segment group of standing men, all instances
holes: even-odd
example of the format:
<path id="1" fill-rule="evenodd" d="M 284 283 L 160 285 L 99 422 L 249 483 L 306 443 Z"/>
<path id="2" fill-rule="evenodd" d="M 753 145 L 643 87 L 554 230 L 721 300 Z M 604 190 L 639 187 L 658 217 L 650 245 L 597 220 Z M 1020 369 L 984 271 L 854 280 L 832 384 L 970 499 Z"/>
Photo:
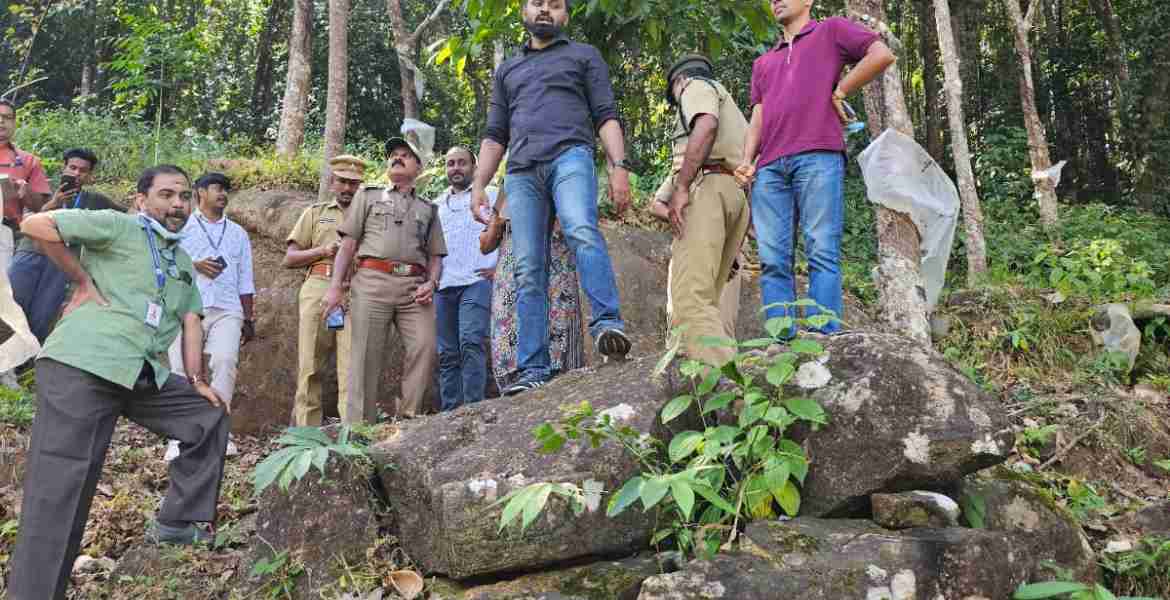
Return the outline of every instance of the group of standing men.
<path id="1" fill-rule="evenodd" d="M 519 380 L 505 395 L 540 388 L 551 378 L 548 345 L 548 243 L 554 217 L 561 223 L 593 312 L 588 326 L 602 355 L 617 357 L 629 352 L 612 265 L 597 223 L 597 184 L 593 159 L 598 135 L 608 157 L 610 194 L 619 212 L 629 206 L 629 165 L 606 64 L 596 49 L 563 36 L 571 0 L 524 0 L 522 14 L 530 40 L 496 72 L 486 134 L 471 184 L 466 186 L 472 152 L 448 154 L 450 189 L 436 205 L 419 199 L 414 188 L 423 158 L 409 140 L 395 139 L 387 143 L 389 187 L 361 189 L 364 164 L 351 156 L 331 161 L 333 201 L 308 208 L 289 237 L 285 266 L 307 269 L 301 292 L 300 351 L 296 419 L 311 425 L 320 421 L 320 364 L 330 345 L 322 321 L 350 297 L 339 344 L 344 415 L 347 420 L 375 419 L 375 401 L 389 325 L 394 324 L 408 343 L 401 415 L 417 414 L 437 356 L 435 296 L 440 298 L 444 405 L 477 400 L 483 356 L 463 348 L 482 331 L 483 288 L 492 268 L 460 250 L 449 255 L 443 218 L 456 230 L 493 218 L 488 186 L 506 150 L 510 153 L 504 185 L 516 255 Z M 110 211 L 39 211 L 48 199 L 48 184 L 27 173 L 31 158 L 10 145 L 14 107 L 0 102 L 0 173 L 16 174 L 19 198 L 31 216 L 5 215 L 7 228 L 17 225 L 74 284 L 73 297 L 36 363 L 38 408 L 27 459 L 21 524 L 7 590 L 14 600 L 62 599 L 115 421 L 122 414 L 180 442 L 166 498 L 149 531 L 159 542 L 190 543 L 207 535 L 193 523 L 213 520 L 228 440 L 227 369 L 219 386 L 213 338 L 223 326 L 225 348 L 252 337 L 250 249 L 222 214 L 227 180 L 199 180 L 200 213 L 190 216 L 190 182 L 182 170 L 167 165 L 150 169 L 138 180 L 134 216 Z M 702 345 L 702 337 L 734 337 L 719 318 L 719 297 L 750 221 L 745 187 L 752 185 L 750 219 L 760 240 L 764 301 L 770 317 L 790 314 L 783 303 L 794 300 L 793 248 L 798 227 L 809 257 L 811 298 L 840 315 L 839 245 L 843 222 L 843 99 L 877 76 L 894 58 L 875 33 L 844 19 L 810 20 L 811 0 L 772 0 L 783 39 L 753 64 L 751 120 L 744 117 L 703 56 L 685 56 L 668 73 L 666 96 L 678 112 L 673 173 L 653 209 L 674 226 L 673 324 L 683 330 L 685 352 L 718 366 L 729 355 Z M 212 383 L 203 377 L 203 351 L 211 349 Z"/>

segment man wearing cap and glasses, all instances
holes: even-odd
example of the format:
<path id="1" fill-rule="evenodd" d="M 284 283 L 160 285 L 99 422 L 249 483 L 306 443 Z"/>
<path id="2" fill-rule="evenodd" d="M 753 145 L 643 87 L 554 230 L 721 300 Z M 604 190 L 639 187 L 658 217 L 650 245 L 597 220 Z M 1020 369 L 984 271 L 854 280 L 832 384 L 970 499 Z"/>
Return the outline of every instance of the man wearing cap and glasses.
<path id="1" fill-rule="evenodd" d="M 394 137 L 386 143 L 389 187 L 367 187 L 358 194 L 338 230 L 342 240 L 334 261 L 331 283 L 324 300 L 322 315 L 327 316 L 342 303 L 344 281 L 355 259 L 357 268 L 351 282 L 351 353 L 356 359 L 351 366 L 345 422 L 375 422 L 378 417 L 379 378 L 385 366 L 384 359 L 390 324 L 402 335 L 405 351 L 401 397 L 395 416 L 408 419 L 422 412 L 422 401 L 431 381 L 437 359 L 434 296 L 442 272 L 442 259 L 447 251 L 436 207 L 415 195 L 415 182 L 422 169 L 422 154 L 416 142 Z"/>
<path id="2" fill-rule="evenodd" d="M 330 284 L 334 259 L 341 244 L 338 228 L 345 218 L 364 178 L 365 162 L 356 156 L 340 155 L 329 161 L 331 171 L 330 188 L 334 200 L 313 204 L 304 210 L 288 237 L 286 254 L 282 267 L 305 269 L 305 280 L 299 291 L 298 364 L 297 390 L 294 398 L 293 421 L 296 426 L 320 426 L 322 422 L 322 395 L 321 374 L 328 355 L 335 350 L 338 391 L 338 410 L 342 420 L 349 422 L 347 402 L 350 366 L 351 320 L 346 318 L 341 329 L 328 329 L 321 317 L 322 302 Z"/>
<path id="3" fill-rule="evenodd" d="M 684 352 L 690 357 L 713 366 L 721 366 L 735 355 L 735 348 L 702 342 L 704 338 L 735 338 L 734 330 L 728 331 L 721 313 L 720 301 L 750 223 L 750 214 L 745 195 L 735 179 L 733 169 L 742 162 L 742 150 L 747 121 L 724 86 L 712 79 L 712 65 L 706 57 L 692 54 L 681 57 L 667 72 L 666 100 L 676 109 L 677 119 L 673 137 L 673 175 L 664 182 L 655 197 L 652 212 L 670 221 L 675 237 L 672 247 L 670 286 L 672 328 L 678 328 L 682 335 Z"/>

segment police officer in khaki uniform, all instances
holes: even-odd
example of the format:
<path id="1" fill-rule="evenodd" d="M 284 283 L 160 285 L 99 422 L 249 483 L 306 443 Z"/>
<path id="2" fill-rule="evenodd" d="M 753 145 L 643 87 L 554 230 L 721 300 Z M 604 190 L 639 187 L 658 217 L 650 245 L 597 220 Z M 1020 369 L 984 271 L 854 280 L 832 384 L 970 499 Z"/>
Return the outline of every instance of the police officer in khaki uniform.
<path id="1" fill-rule="evenodd" d="M 398 418 L 410 418 L 420 413 L 423 397 L 431 381 L 437 358 L 435 309 L 432 301 L 441 274 L 442 258 L 447 251 L 436 207 L 415 195 L 415 181 L 422 168 L 422 154 L 414 143 L 402 138 L 393 138 L 387 143 L 389 188 L 367 187 L 358 194 L 338 229 L 342 241 L 337 253 L 330 287 L 323 302 L 325 315 L 341 303 L 345 277 L 355 259 L 357 267 L 351 284 L 351 352 L 356 359 L 351 366 L 345 422 L 376 421 L 378 415 L 379 379 L 384 367 L 389 327 L 392 323 L 402 336 L 405 349 L 401 399 L 396 411 Z"/>
<path id="2" fill-rule="evenodd" d="M 300 289 L 298 300 L 299 312 L 298 345 L 298 376 L 293 415 L 295 426 L 318 426 L 322 424 L 321 375 L 327 356 L 336 349 L 339 413 L 345 421 L 348 407 L 346 402 L 350 368 L 351 324 L 348 317 L 344 328 L 335 332 L 326 328 L 321 316 L 322 301 L 330 284 L 334 258 L 341 243 L 337 230 L 347 213 L 364 177 L 365 164 L 359 157 L 341 154 L 330 161 L 332 201 L 313 204 L 304 210 L 287 239 L 286 257 L 282 264 L 288 268 L 305 269 L 306 278 Z"/>
<path id="3" fill-rule="evenodd" d="M 670 296 L 673 303 L 672 326 L 681 328 L 685 353 L 692 358 L 719 367 L 734 356 L 734 348 L 714 346 L 701 342 L 704 337 L 735 339 L 735 329 L 729 330 L 721 315 L 720 300 L 750 223 L 750 213 L 745 194 L 736 181 L 733 169 L 740 163 L 748 122 L 726 89 L 712 78 L 711 61 L 700 55 L 684 55 L 668 71 L 666 97 L 676 109 L 678 118 L 673 140 L 673 176 L 660 190 L 659 199 L 668 198 L 666 212 L 674 231 Z"/>

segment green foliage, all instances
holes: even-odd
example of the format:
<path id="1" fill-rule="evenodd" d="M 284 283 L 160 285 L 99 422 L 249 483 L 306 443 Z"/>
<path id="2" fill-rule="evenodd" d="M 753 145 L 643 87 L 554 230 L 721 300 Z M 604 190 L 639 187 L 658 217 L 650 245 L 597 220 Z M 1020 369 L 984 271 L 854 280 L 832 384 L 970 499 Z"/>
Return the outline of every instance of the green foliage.
<path id="1" fill-rule="evenodd" d="M 1105 570 L 1105 579 L 1111 589 L 1118 593 L 1141 595 L 1164 598 L 1170 597 L 1170 539 L 1158 537 L 1146 537 L 1139 540 L 1135 548 L 1130 551 L 1104 554 L 1101 563 Z"/>
<path id="2" fill-rule="evenodd" d="M 1015 600 L 1040 600 L 1050 598 L 1067 598 L 1071 600 L 1156 600 L 1152 598 L 1128 597 L 1117 597 L 1101 584 L 1088 585 L 1076 582 L 1062 581 L 1050 581 L 1039 583 L 1027 584 L 1019 587 L 1011 597 Z"/>
<path id="3" fill-rule="evenodd" d="M 291 558 L 287 550 L 275 553 L 271 558 L 261 558 L 253 566 L 250 574 L 254 577 L 267 578 L 261 589 L 267 599 L 274 600 L 281 598 L 290 598 L 296 586 L 296 580 L 304 571 L 304 565 L 299 561 Z"/>
<path id="4" fill-rule="evenodd" d="M 16 390 L 0 385 L 0 422 L 22 428 L 30 427 L 35 413 L 35 402 L 32 394 L 24 388 Z"/>
<path id="5" fill-rule="evenodd" d="M 532 430 L 541 452 L 558 452 L 570 441 L 597 447 L 606 442 L 617 444 L 637 460 L 643 471 L 608 496 L 606 515 L 613 517 L 639 504 L 643 511 L 658 510 L 661 526 L 651 539 L 655 545 L 668 541 L 687 554 L 713 555 L 742 519 L 768 519 L 783 513 L 794 518 L 800 510 L 800 490 L 810 466 L 802 447 L 784 436 L 790 427 L 801 423 L 815 431 L 829 421 L 821 405 L 808 398 L 786 396 L 784 391 L 802 362 L 824 354 L 820 344 L 809 339 L 795 339 L 772 358 L 757 349 L 784 342 L 780 335 L 794 325 L 813 326 L 812 319 L 777 318 L 766 323 L 771 336 L 737 344 L 742 351 L 722 368 L 684 359 L 678 370 L 690 383 L 692 392 L 676 397 L 665 406 L 659 416 L 664 425 L 684 420 L 690 428 L 675 433 L 667 443 L 623 425 L 606 412 L 597 413 L 588 402 L 570 409 L 559 423 L 545 423 Z M 597 482 L 586 482 L 584 489 L 568 483 L 540 482 L 515 490 L 496 503 L 503 505 L 500 531 L 519 518 L 521 532 L 532 524 L 553 495 L 565 497 L 576 514 L 596 506 L 603 492 Z M 658 374 L 673 364 L 674 350 L 663 357 Z M 807 300 L 789 306 L 808 306 Z"/>
<path id="6" fill-rule="evenodd" d="M 1038 456 L 1039 451 L 1043 449 L 1050 441 L 1053 435 L 1060 429 L 1060 425 L 1050 424 L 1050 425 L 1031 427 L 1026 427 L 1017 434 L 1017 446 L 1023 449 L 1034 457 Z"/>
<path id="7" fill-rule="evenodd" d="M 351 439 L 349 426 L 342 426 L 338 431 L 335 439 L 322 429 L 314 427 L 290 427 L 275 441 L 284 447 L 269 456 L 256 466 L 253 476 L 255 495 L 259 496 L 269 486 L 275 483 L 285 492 L 293 481 L 299 481 L 307 475 L 311 468 L 316 468 L 324 479 L 326 466 L 330 454 L 336 454 L 345 459 L 366 457 L 366 447 L 363 442 Z"/>
<path id="8" fill-rule="evenodd" d="M 1118 239 L 1095 239 L 1090 241 L 1077 241 L 1068 249 L 1058 249 L 1052 244 L 1047 245 L 1034 259 L 1031 274 L 1035 281 L 1044 282 L 1067 295 L 1085 296 L 1097 300 L 1107 300 L 1125 296 L 1136 297 L 1149 297 L 1155 292 L 1154 272 L 1147 262 L 1129 257 Z"/>

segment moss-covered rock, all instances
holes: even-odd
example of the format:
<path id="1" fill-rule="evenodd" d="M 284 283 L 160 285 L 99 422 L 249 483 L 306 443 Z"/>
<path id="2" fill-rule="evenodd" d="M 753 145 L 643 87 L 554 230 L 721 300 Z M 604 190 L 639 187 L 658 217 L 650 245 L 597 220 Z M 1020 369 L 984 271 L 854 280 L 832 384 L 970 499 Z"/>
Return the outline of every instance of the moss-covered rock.
<path id="1" fill-rule="evenodd" d="M 896 530 L 920 527 L 950 527 L 957 526 L 960 513 L 959 505 L 948 497 L 939 493 L 915 491 L 895 494 L 874 494 L 871 498 L 874 522 L 883 527 Z"/>
<path id="2" fill-rule="evenodd" d="M 466 586 L 451 580 L 438 579 L 430 586 L 431 600 L 636 600 L 643 580 L 661 572 L 659 562 L 654 556 L 647 555 L 616 561 L 609 561 L 521 576 L 514 579 L 486 585 Z"/>

